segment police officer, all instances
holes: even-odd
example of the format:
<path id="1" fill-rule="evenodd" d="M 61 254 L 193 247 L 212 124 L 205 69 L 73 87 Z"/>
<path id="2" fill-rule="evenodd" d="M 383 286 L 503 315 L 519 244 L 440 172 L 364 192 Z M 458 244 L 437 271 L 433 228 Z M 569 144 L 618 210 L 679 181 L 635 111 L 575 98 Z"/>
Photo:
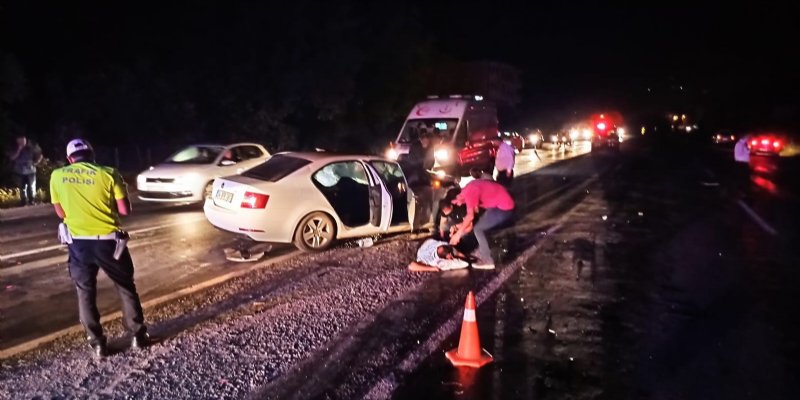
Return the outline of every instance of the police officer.
<path id="1" fill-rule="evenodd" d="M 63 219 L 71 236 L 69 247 L 69 273 L 77 289 L 80 320 L 87 332 L 89 343 L 97 357 L 105 357 L 108 353 L 96 301 L 96 280 L 98 269 L 102 269 L 113 282 L 121 299 L 125 326 L 132 336 L 131 347 L 137 350 L 150 344 L 144 321 L 142 308 L 134 281 L 134 266 L 127 247 L 115 256 L 121 216 L 127 216 L 131 211 L 126 186 L 119 172 L 113 168 L 99 165 L 94 160 L 94 152 L 87 140 L 75 139 L 68 143 L 66 152 L 69 165 L 53 171 L 50 182 L 51 199 L 58 216 Z"/>

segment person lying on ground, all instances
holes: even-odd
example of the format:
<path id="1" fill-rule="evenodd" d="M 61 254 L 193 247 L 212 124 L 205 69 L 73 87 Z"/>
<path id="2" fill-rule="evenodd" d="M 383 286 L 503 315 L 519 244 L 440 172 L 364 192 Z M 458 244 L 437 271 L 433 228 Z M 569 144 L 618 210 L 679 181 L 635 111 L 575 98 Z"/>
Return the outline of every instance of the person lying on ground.
<path id="1" fill-rule="evenodd" d="M 452 246 L 446 242 L 433 239 L 426 239 L 420 246 L 417 252 L 416 261 L 409 263 L 409 269 L 413 271 L 428 271 L 435 272 L 467 268 L 469 265 L 465 255 L 461 253 Z"/>

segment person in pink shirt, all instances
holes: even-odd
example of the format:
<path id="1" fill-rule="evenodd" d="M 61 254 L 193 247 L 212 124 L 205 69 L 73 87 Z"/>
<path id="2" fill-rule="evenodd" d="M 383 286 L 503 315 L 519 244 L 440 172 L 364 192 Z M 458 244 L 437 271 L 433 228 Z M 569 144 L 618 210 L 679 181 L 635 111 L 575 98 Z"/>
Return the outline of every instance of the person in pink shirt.
<path id="1" fill-rule="evenodd" d="M 480 269 L 494 269 L 495 267 L 486 233 L 490 230 L 506 223 L 511 220 L 515 206 L 514 200 L 504 186 L 494 181 L 486 179 L 476 179 L 465 186 L 453 202 L 458 205 L 466 205 L 467 213 L 457 232 L 451 237 L 450 243 L 454 245 L 458 244 L 463 236 L 472 231 L 476 236 L 478 243 L 479 261 L 473 264 L 473 268 Z M 485 210 L 475 224 L 475 213 L 480 209 Z"/>

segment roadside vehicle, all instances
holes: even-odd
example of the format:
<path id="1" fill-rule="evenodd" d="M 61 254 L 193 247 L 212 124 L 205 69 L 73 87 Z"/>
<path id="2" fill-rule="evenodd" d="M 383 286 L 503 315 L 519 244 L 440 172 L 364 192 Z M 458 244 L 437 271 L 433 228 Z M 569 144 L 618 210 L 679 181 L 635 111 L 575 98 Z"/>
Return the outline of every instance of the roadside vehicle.
<path id="1" fill-rule="evenodd" d="M 286 152 L 273 155 L 268 161 L 240 175 L 214 180 L 212 196 L 205 201 L 204 212 L 209 222 L 218 228 L 262 242 L 291 243 L 303 251 L 321 251 L 330 247 L 336 240 L 370 236 L 416 229 L 417 200 L 410 190 L 401 167 L 395 162 L 381 157 L 362 155 L 342 155 L 323 152 L 311 153 Z"/>
<path id="2" fill-rule="evenodd" d="M 505 131 L 500 134 L 500 139 L 513 147 L 517 153 L 521 152 L 525 147 L 525 139 L 516 132 L 511 132 Z"/>
<path id="3" fill-rule="evenodd" d="M 479 96 L 466 96 L 454 95 L 447 98 L 431 97 L 427 100 L 416 104 L 411 110 L 396 139 L 386 151 L 386 158 L 402 162 L 407 156 L 411 144 L 425 133 L 434 135 L 435 157 L 434 169 L 438 174 L 453 178 L 467 175 L 471 167 L 489 168 L 493 167 L 499 138 L 497 112 L 495 105 Z"/>
<path id="4" fill-rule="evenodd" d="M 618 153 L 621 140 L 619 133 L 621 129 L 622 119 L 617 113 L 603 113 L 592 115 L 590 118 L 592 128 L 591 151 L 596 152 L 602 150 L 610 150 Z"/>
<path id="5" fill-rule="evenodd" d="M 531 148 L 541 149 L 543 147 L 545 140 L 541 130 L 537 129 L 529 133 L 527 140 L 525 141 L 526 147 Z"/>
<path id="6" fill-rule="evenodd" d="M 550 141 L 553 146 L 553 149 L 558 149 L 563 147 L 565 148 L 572 145 L 572 140 L 571 140 L 568 132 L 564 131 L 557 131 L 550 136 Z"/>
<path id="7" fill-rule="evenodd" d="M 195 203 L 201 202 L 210 195 L 213 180 L 220 177 L 239 174 L 267 160 L 270 156 L 267 150 L 261 145 L 253 143 L 238 143 L 230 145 L 210 144 L 197 144 L 188 146 L 180 150 L 169 157 L 162 163 L 151 167 L 138 175 L 137 180 L 138 197 L 143 201 L 156 202 Z"/>
<path id="8" fill-rule="evenodd" d="M 722 145 L 729 144 L 735 144 L 738 139 L 736 135 L 732 134 L 729 130 L 721 130 L 713 134 L 711 139 L 713 143 Z"/>
<path id="9" fill-rule="evenodd" d="M 758 173 L 771 174 L 781 172 L 782 165 L 785 167 L 790 165 L 793 166 L 797 164 L 798 156 L 800 156 L 800 143 L 794 135 L 782 133 L 771 133 L 765 132 L 750 135 L 748 145 L 750 154 L 749 161 L 750 169 Z M 782 173 L 790 172 L 794 173 L 797 168 L 790 168 Z M 789 164 L 788 161 L 794 161 Z"/>

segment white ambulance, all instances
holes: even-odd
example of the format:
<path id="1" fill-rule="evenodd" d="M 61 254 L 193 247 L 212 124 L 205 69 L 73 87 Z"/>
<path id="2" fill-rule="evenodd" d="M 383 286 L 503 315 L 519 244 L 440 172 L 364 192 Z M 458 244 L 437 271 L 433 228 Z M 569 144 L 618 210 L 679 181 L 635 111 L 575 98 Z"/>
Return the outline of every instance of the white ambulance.
<path id="1" fill-rule="evenodd" d="M 472 166 L 492 170 L 497 146 L 500 140 L 498 126 L 497 110 L 493 103 L 486 101 L 480 96 L 468 96 L 455 95 L 445 98 L 431 96 L 425 101 L 418 103 L 413 107 L 397 137 L 386 153 L 387 158 L 402 161 L 407 156 L 411 144 L 423 134 L 432 134 L 436 160 L 434 170 L 439 178 L 461 176 L 466 176 Z"/>

